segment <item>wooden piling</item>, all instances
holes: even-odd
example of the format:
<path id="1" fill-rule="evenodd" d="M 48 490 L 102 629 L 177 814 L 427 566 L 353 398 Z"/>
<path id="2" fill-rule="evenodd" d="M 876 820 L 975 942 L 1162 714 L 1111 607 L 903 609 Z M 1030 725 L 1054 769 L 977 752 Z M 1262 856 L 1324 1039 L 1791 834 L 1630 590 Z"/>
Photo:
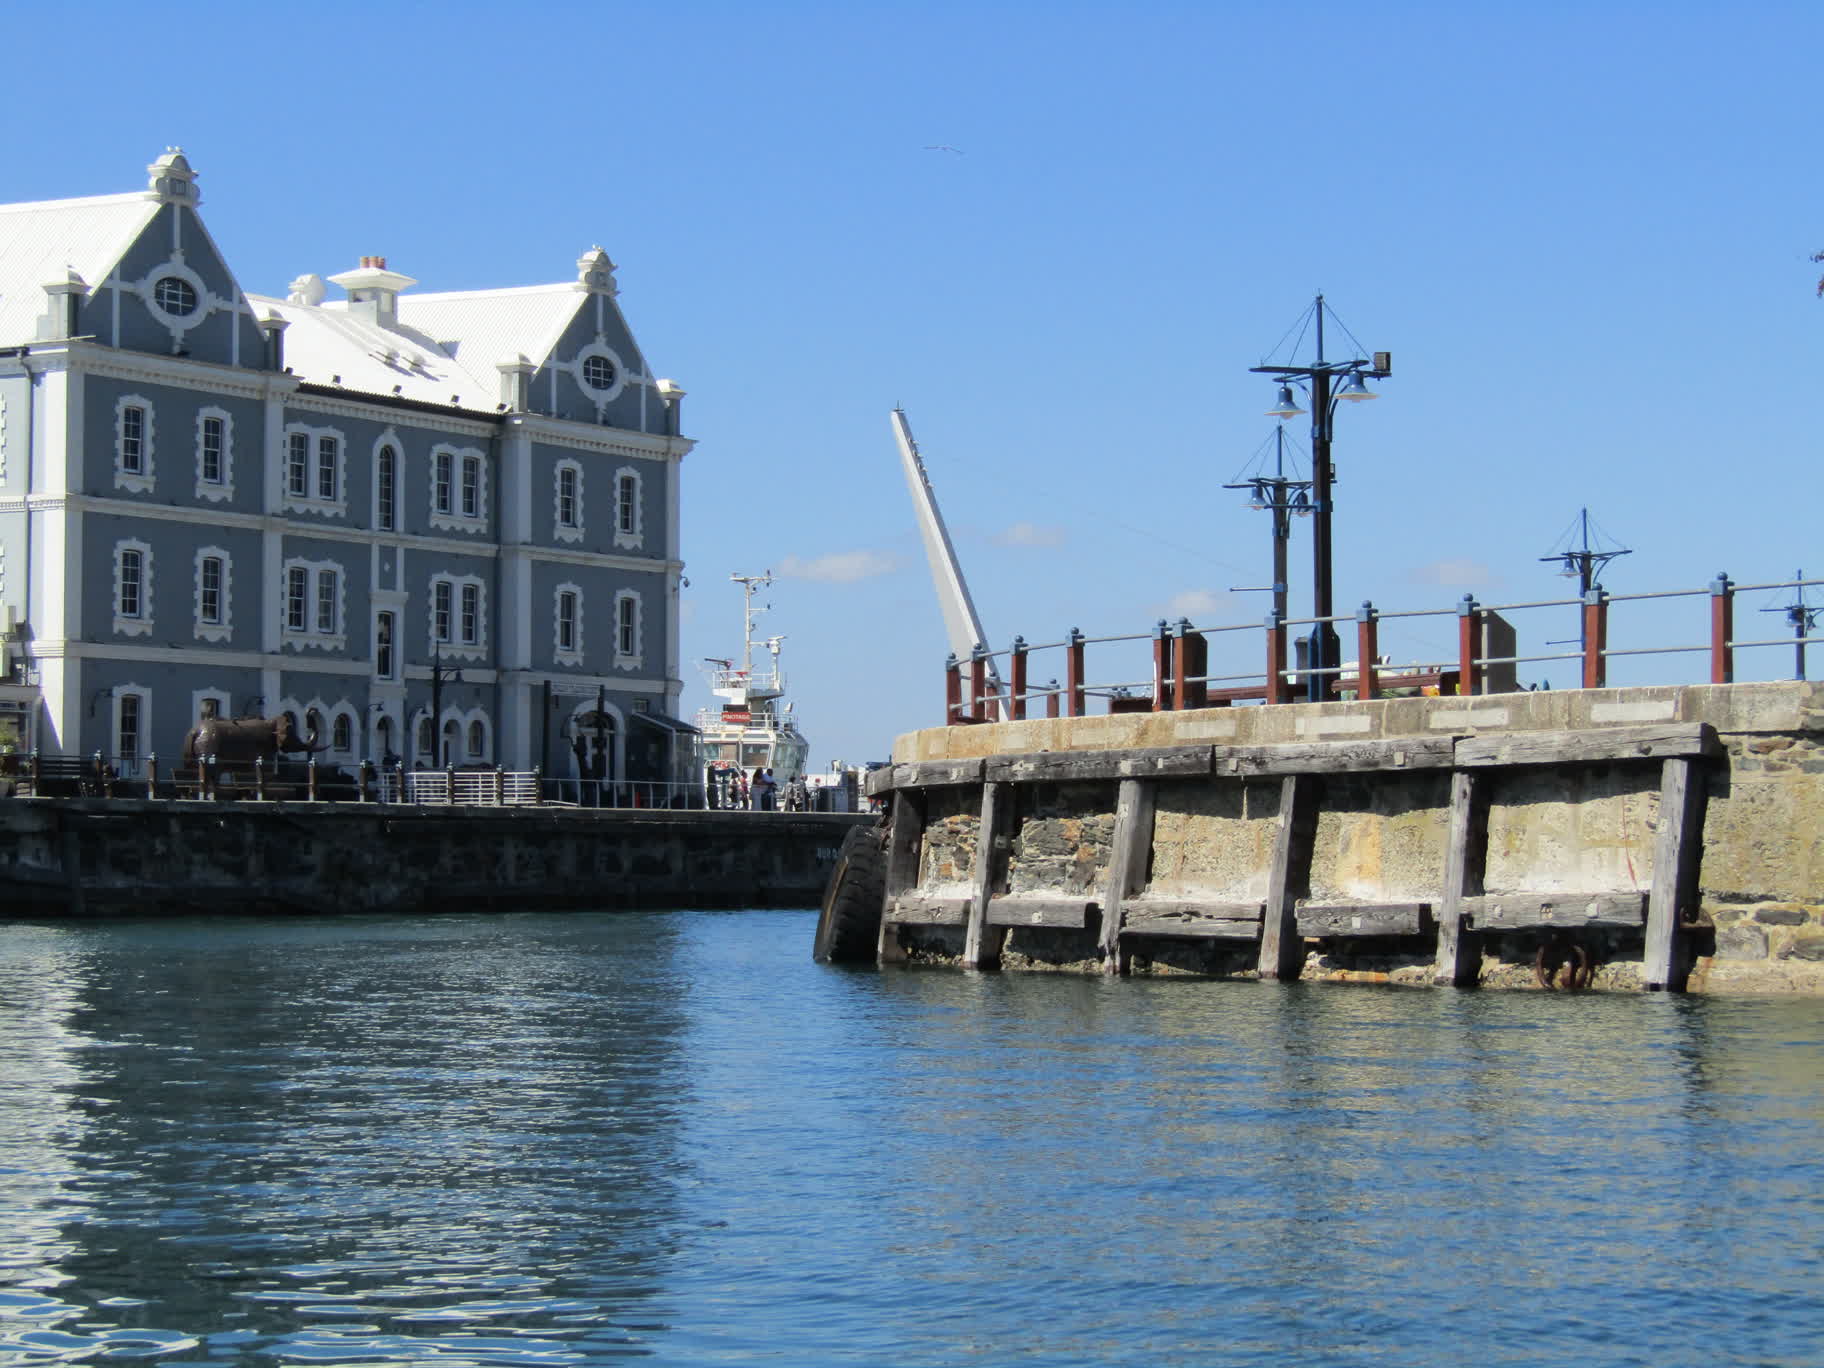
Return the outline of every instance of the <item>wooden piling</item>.
<path id="1" fill-rule="evenodd" d="M 1146 885 L 1154 824 L 1154 783 L 1148 780 L 1124 779 L 1119 782 L 1112 850 L 1101 900 L 1100 949 L 1104 973 L 1117 974 L 1127 973 L 1128 959 L 1120 941 L 1125 914 L 1125 901 L 1140 892 Z"/>
<path id="2" fill-rule="evenodd" d="M 1684 910 L 1696 903 L 1698 866 L 1707 786 L 1697 759 L 1675 756 L 1662 761 L 1662 782 L 1651 885 L 1649 893 L 1642 972 L 1644 985 L 1649 990 L 1683 991 L 1689 971 L 1689 957 L 1685 954 L 1681 926 Z"/>
<path id="3" fill-rule="evenodd" d="M 1011 805 L 1011 786 L 1005 782 L 990 781 L 983 784 L 982 803 L 972 880 L 972 889 L 962 962 L 964 967 L 981 969 L 998 968 L 1006 928 L 989 926 L 987 916 L 989 903 L 995 891 L 1002 862 L 1000 858 L 1006 844 Z"/>
<path id="4" fill-rule="evenodd" d="M 883 910 L 877 959 L 880 964 L 904 960 L 892 916 L 895 899 L 918 886 L 926 815 L 926 796 L 918 790 L 902 789 L 893 793 L 890 800 L 892 806 L 884 879 Z"/>
<path id="5" fill-rule="evenodd" d="M 1259 945 L 1258 974 L 1262 980 L 1290 981 L 1299 978 L 1305 956 L 1303 940 L 1297 931 L 1296 910 L 1298 900 L 1308 894 L 1321 776 L 1306 773 L 1286 775 L 1281 781 L 1280 808 Z"/>
<path id="6" fill-rule="evenodd" d="M 1433 981 L 1439 985 L 1474 986 L 1480 975 L 1480 938 L 1466 927 L 1468 899 L 1482 894 L 1487 842 L 1487 780 L 1473 771 L 1459 770 L 1452 773 L 1443 895 L 1437 911 L 1437 956 Z"/>

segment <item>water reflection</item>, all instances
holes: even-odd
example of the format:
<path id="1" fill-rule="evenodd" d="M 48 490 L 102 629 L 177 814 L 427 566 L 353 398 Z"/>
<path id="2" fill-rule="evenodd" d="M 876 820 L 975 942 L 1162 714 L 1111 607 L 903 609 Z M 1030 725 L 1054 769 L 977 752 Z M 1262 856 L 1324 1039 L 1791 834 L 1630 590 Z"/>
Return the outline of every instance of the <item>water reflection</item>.
<path id="1" fill-rule="evenodd" d="M 0 1068 L 0 1364 L 119 1357 L 275 1362 L 547 1364 L 641 1355 L 672 1363 L 1102 1364 L 1639 1363 L 1642 1324 L 1679 1326 L 1650 1344 L 1655 1363 L 1764 1362 L 1807 1362 L 1824 1329 L 1813 1306 L 1824 1192 L 1824 1003 L 1484 993 L 814 967 L 803 913 L 725 913 L 74 927 L 0 931 L 0 1024 L 15 1043 Z"/>

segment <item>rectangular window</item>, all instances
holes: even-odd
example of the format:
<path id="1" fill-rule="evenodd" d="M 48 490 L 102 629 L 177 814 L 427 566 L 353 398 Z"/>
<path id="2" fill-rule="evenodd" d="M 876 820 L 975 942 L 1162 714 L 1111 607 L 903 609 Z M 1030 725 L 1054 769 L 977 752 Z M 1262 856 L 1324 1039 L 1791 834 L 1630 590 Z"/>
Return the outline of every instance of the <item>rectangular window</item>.
<path id="1" fill-rule="evenodd" d="M 636 530 L 638 482 L 634 476 L 622 476 L 619 482 L 618 511 L 619 529 L 622 533 L 633 534 Z"/>
<path id="2" fill-rule="evenodd" d="M 317 468 L 317 498 L 322 501 L 333 502 L 337 499 L 338 483 L 339 443 L 337 438 L 325 436 L 318 439 Z"/>
<path id="3" fill-rule="evenodd" d="M 200 445 L 200 477 L 205 483 L 220 484 L 224 482 L 224 462 L 225 428 L 223 420 L 217 417 L 204 417 L 201 422 Z"/>
<path id="4" fill-rule="evenodd" d="M 558 607 L 558 647 L 565 652 L 574 651 L 576 647 L 577 603 L 577 596 L 574 592 L 566 591 L 559 594 Z"/>
<path id="5" fill-rule="evenodd" d="M 206 624 L 219 625 L 222 621 L 222 601 L 223 561 L 218 557 L 204 557 L 200 563 L 199 610 L 201 621 Z"/>
<path id="6" fill-rule="evenodd" d="M 375 671 L 378 678 L 385 679 L 394 679 L 394 638 L 395 618 L 392 612 L 380 612 L 376 619 L 376 644 Z"/>
<path id="7" fill-rule="evenodd" d="M 378 459 L 378 501 L 377 520 L 379 528 L 386 530 L 394 530 L 396 517 L 395 506 L 396 455 L 393 448 L 389 446 L 381 449 Z"/>
<path id="8" fill-rule="evenodd" d="M 466 644 L 476 644 L 479 636 L 480 591 L 477 585 L 469 584 L 462 587 L 461 600 L 461 641 Z"/>
<path id="9" fill-rule="evenodd" d="M 574 469 L 566 467 L 559 471 L 558 504 L 558 520 L 560 527 L 573 528 L 577 526 L 578 515 L 577 502 L 577 473 Z"/>
<path id="10" fill-rule="evenodd" d="M 124 472 L 138 474 L 144 472 L 144 456 L 145 408 L 135 405 L 128 405 L 122 408 L 120 416 L 120 466 Z"/>
<path id="11" fill-rule="evenodd" d="M 309 493 L 308 472 L 310 448 L 310 439 L 306 433 L 294 433 L 289 436 L 287 474 L 287 489 L 292 496 L 305 497 Z"/>
<path id="12" fill-rule="evenodd" d="M 120 552 L 120 579 L 118 613 L 120 617 L 137 618 L 141 616 L 143 600 L 143 556 L 140 551 L 128 549 Z"/>
<path id="13" fill-rule="evenodd" d="M 480 516 L 480 482 L 481 464 L 479 458 L 468 457 L 463 460 L 461 493 L 463 516 L 473 518 Z"/>
<path id="14" fill-rule="evenodd" d="M 440 452 L 435 457 L 434 506 L 436 512 L 448 514 L 451 510 L 453 458 L 450 454 Z"/>
<path id="15" fill-rule="evenodd" d="M 618 601 L 618 647 L 620 654 L 630 656 L 636 654 L 637 638 L 637 624 L 638 602 L 631 598 L 623 598 Z"/>
<path id="16" fill-rule="evenodd" d="M 308 571 L 301 567 L 291 567 L 287 573 L 287 629 L 296 632 L 304 632 L 307 628 Z"/>
<path id="17" fill-rule="evenodd" d="M 129 693 L 119 696 L 119 727 L 117 741 L 117 754 L 122 760 L 132 761 L 138 759 L 141 742 L 141 696 Z"/>
<path id="18" fill-rule="evenodd" d="M 434 584 L 434 610 L 433 631 L 434 639 L 439 642 L 449 642 L 451 638 L 452 610 L 452 587 L 449 582 L 440 580 Z"/>
<path id="19" fill-rule="evenodd" d="M 319 570 L 317 576 L 316 632 L 325 635 L 334 634 L 336 629 L 339 576 L 335 570 Z"/>

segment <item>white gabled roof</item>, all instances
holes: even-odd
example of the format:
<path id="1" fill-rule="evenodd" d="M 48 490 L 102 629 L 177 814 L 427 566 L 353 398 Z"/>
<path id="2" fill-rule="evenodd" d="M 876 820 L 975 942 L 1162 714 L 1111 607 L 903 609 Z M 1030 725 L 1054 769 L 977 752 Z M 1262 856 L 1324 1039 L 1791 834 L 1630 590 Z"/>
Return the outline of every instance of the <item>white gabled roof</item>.
<path id="1" fill-rule="evenodd" d="M 491 361 L 484 366 L 468 366 L 444 351 L 434 339 L 410 327 L 384 327 L 363 316 L 351 313 L 342 301 L 311 306 L 255 295 L 247 296 L 258 318 L 275 314 L 290 323 L 284 338 L 285 366 L 302 380 L 366 394 L 401 397 L 423 402 L 493 413 L 499 399 L 500 381 Z"/>
<path id="2" fill-rule="evenodd" d="M 522 354 L 536 365 L 546 361 L 587 295 L 568 282 L 552 285 L 470 292 L 398 296 L 398 315 L 401 323 L 441 342 L 457 342 L 456 359 L 469 368 L 496 376 L 495 367 Z"/>
<path id="3" fill-rule="evenodd" d="M 66 279 L 73 269 L 92 293 L 163 206 L 157 196 L 136 192 L 118 195 L 7 205 L 0 205 L 0 345 L 34 340 L 39 319 L 49 307 L 43 286 Z"/>

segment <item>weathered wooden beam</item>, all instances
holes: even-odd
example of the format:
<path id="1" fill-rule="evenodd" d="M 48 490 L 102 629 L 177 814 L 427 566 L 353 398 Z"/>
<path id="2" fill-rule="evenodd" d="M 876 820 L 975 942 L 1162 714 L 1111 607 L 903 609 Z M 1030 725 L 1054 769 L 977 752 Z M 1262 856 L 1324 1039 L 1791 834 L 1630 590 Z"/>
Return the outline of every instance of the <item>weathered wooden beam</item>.
<path id="1" fill-rule="evenodd" d="M 968 785 L 981 782 L 983 773 L 983 760 L 976 759 L 924 761 L 893 766 L 895 788 L 915 788 Z"/>
<path id="2" fill-rule="evenodd" d="M 984 776 L 988 781 L 1018 783 L 1108 781 L 1125 778 L 1208 775 L 1211 763 L 1211 746 L 1195 746 L 1093 751 L 1034 752 L 989 757 L 984 763 Z"/>
<path id="3" fill-rule="evenodd" d="M 1459 770 L 1452 773 L 1443 895 L 1437 914 L 1438 932 L 1434 982 L 1441 985 L 1472 986 L 1480 979 L 1480 940 L 1467 926 L 1466 903 L 1482 892 L 1487 842 L 1487 780 L 1473 771 Z"/>
<path id="4" fill-rule="evenodd" d="M 910 925 L 944 925 L 967 926 L 973 899 L 967 896 L 943 896 L 911 892 L 888 900 L 885 916 L 888 922 Z"/>
<path id="5" fill-rule="evenodd" d="M 1475 896 L 1464 899 L 1464 906 L 1476 930 L 1511 930 L 1584 926 L 1639 927 L 1646 923 L 1647 894 L 1639 891 L 1555 892 L 1511 893 Z"/>
<path id="6" fill-rule="evenodd" d="M 1081 898 L 1076 899 L 1034 894 L 1009 894 L 990 897 L 986 921 L 989 926 L 1010 927 L 1048 927 L 1070 929 L 1083 929 L 1087 927 L 1089 910 L 1096 905 L 1092 900 Z"/>
<path id="7" fill-rule="evenodd" d="M 1001 947 L 1005 937 L 1004 929 L 990 926 L 987 919 L 988 905 L 999 877 L 1007 845 L 1012 792 L 1009 785 L 999 782 L 989 782 L 982 785 L 982 803 L 971 883 L 973 890 L 970 902 L 962 964 L 968 968 L 998 968 Z"/>
<path id="8" fill-rule="evenodd" d="M 878 963 L 896 962 L 903 959 L 894 927 L 893 907 L 897 899 L 916 888 L 918 883 L 926 817 L 926 797 L 921 791 L 907 789 L 893 793 L 883 886 L 883 914 L 877 953 Z"/>
<path id="9" fill-rule="evenodd" d="M 1217 776 L 1275 776 L 1387 770 L 1448 768 L 1453 762 L 1453 737 L 1404 737 L 1384 740 L 1301 743 L 1215 748 L 1213 769 Z"/>
<path id="10" fill-rule="evenodd" d="M 1122 934 L 1131 937 L 1163 936 L 1228 939 L 1255 941 L 1259 939 L 1264 903 L 1222 903 L 1188 899 L 1148 897 L 1130 900 L 1125 904 Z"/>
<path id="11" fill-rule="evenodd" d="M 1231 919 L 1214 917 L 1157 917 L 1137 912 L 1129 914 L 1122 927 L 1122 936 L 1131 938 L 1164 937 L 1203 939 L 1224 939 L 1255 943 L 1259 937 L 1262 924 L 1258 918 Z"/>
<path id="12" fill-rule="evenodd" d="M 1146 779 L 1130 778 L 1121 780 L 1117 793 L 1115 831 L 1101 904 L 1100 950 L 1104 972 L 1114 974 L 1125 973 L 1127 964 L 1120 941 L 1128 901 L 1146 887 L 1154 825 L 1154 784 Z"/>
<path id="13" fill-rule="evenodd" d="M 1427 902 L 1404 903 L 1364 903 L 1302 904 L 1297 909 L 1297 927 L 1299 935 L 1310 937 L 1352 937 L 1413 935 L 1425 933 L 1432 925 L 1431 904 Z"/>
<path id="14" fill-rule="evenodd" d="M 1707 794 L 1705 777 L 1697 762 L 1687 758 L 1669 758 L 1664 762 L 1652 880 L 1646 917 L 1646 942 L 1642 969 L 1644 984 L 1650 990 L 1683 991 L 1689 974 L 1689 957 L 1684 954 L 1680 926 L 1685 910 L 1695 910 L 1699 860 Z"/>
<path id="15" fill-rule="evenodd" d="M 868 772 L 863 776 L 862 787 L 864 795 L 870 797 L 881 797 L 897 788 L 895 773 L 897 766 L 888 765 Z"/>
<path id="16" fill-rule="evenodd" d="M 1714 728 L 1706 723 L 1696 722 L 1624 727 L 1607 727 L 1577 731 L 1519 732 L 1462 738 L 1455 743 L 1455 767 L 1460 768 L 1513 765 L 1547 765 L 1639 759 L 1712 756 L 1722 753 Z"/>
<path id="17" fill-rule="evenodd" d="M 1261 979 L 1290 980 L 1299 977 L 1306 952 L 1296 926 L 1296 903 L 1307 894 L 1316 827 L 1321 780 L 1316 775 L 1293 773 L 1281 779 L 1279 823 L 1273 852 L 1266 903 L 1262 919 L 1257 973 Z"/>

